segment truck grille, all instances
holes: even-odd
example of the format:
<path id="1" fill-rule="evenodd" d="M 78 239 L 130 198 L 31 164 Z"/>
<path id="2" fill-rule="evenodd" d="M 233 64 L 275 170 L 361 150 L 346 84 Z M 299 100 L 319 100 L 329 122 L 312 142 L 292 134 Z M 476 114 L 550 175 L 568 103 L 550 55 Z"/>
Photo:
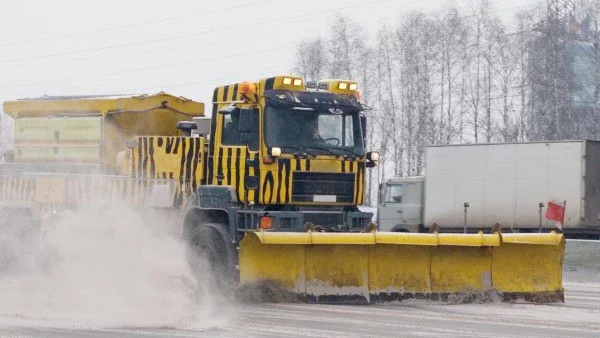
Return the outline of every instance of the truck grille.
<path id="1" fill-rule="evenodd" d="M 344 217 L 344 213 L 305 213 L 304 216 L 304 222 L 310 222 L 317 225 L 328 227 L 335 227 L 345 224 Z"/>
<path id="2" fill-rule="evenodd" d="M 294 172 L 293 177 L 292 202 L 315 202 L 314 195 L 335 196 L 335 202 L 340 203 L 350 203 L 354 202 L 354 192 L 355 174 L 351 173 L 325 173 L 303 172 Z"/>

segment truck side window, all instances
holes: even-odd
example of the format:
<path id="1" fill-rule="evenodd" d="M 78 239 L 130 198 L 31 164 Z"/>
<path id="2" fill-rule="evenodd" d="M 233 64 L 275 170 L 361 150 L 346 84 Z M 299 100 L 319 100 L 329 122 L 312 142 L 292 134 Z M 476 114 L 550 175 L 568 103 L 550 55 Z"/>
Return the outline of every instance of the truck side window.
<path id="1" fill-rule="evenodd" d="M 239 109 L 229 114 L 223 116 L 223 127 L 221 141 L 223 145 L 242 145 L 241 142 L 239 130 Z"/>
<path id="2" fill-rule="evenodd" d="M 403 184 L 388 184 L 385 189 L 384 198 L 384 202 L 389 203 L 400 203 L 402 202 L 403 188 Z"/>
<path id="3" fill-rule="evenodd" d="M 248 109 L 238 109 L 230 114 L 223 115 L 223 127 L 221 141 L 223 145 L 234 146 L 243 146 L 247 145 L 251 150 L 258 150 L 259 142 L 259 127 L 258 110 Z M 244 114 L 244 116 L 240 121 L 240 114 Z"/>
<path id="4" fill-rule="evenodd" d="M 259 116 L 258 109 L 244 109 L 239 112 L 245 116 L 240 120 L 240 132 L 241 142 L 249 147 L 250 150 L 258 150 L 259 144 Z"/>

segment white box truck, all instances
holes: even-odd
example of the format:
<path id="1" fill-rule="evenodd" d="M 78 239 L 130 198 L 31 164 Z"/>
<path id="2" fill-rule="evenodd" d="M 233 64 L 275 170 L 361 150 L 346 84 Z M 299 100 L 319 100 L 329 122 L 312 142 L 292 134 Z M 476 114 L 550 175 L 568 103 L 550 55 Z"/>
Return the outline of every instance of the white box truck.
<path id="1" fill-rule="evenodd" d="M 433 146 L 426 148 L 426 166 L 425 177 L 394 177 L 381 186 L 378 216 L 379 229 L 385 231 L 428 231 L 434 223 L 439 226 L 441 231 L 462 232 L 465 226 L 469 232 L 489 229 L 498 222 L 505 230 L 510 229 L 517 231 L 537 231 L 540 226 L 540 212 L 542 229 L 554 229 L 557 222 L 548 220 L 544 216 L 549 202 L 566 203 L 563 229 L 567 235 L 574 238 L 592 237 L 597 238 L 600 233 L 600 141 L 571 141 Z M 545 206 L 540 210 L 540 203 Z"/>

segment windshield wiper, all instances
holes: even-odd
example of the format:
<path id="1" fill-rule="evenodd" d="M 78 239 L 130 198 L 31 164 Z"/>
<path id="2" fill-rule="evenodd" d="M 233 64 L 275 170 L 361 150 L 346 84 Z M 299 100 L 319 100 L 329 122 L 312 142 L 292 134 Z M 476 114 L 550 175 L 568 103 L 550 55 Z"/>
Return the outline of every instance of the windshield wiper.
<path id="1" fill-rule="evenodd" d="M 299 147 L 287 145 L 282 145 L 281 148 L 289 148 L 297 150 L 303 153 L 305 153 L 313 157 L 316 157 L 316 155 L 312 153 L 305 149 L 307 147 Z"/>
<path id="2" fill-rule="evenodd" d="M 363 155 L 351 149 L 349 149 L 344 147 L 334 146 L 329 147 L 338 150 L 340 150 L 348 152 L 358 157 L 362 157 Z"/>
<path id="3" fill-rule="evenodd" d="M 355 152 L 355 151 L 344 147 L 334 146 L 330 146 L 326 147 L 322 146 L 306 146 L 306 148 L 324 150 L 335 156 L 343 156 L 342 154 L 334 152 L 332 149 L 334 149 L 348 152 L 358 157 L 362 157 L 361 153 Z"/>
<path id="4" fill-rule="evenodd" d="M 341 154 L 335 152 L 330 149 L 330 147 L 318 146 L 305 146 L 305 148 L 309 148 L 313 149 L 322 150 L 326 151 L 335 156 L 340 156 Z"/>

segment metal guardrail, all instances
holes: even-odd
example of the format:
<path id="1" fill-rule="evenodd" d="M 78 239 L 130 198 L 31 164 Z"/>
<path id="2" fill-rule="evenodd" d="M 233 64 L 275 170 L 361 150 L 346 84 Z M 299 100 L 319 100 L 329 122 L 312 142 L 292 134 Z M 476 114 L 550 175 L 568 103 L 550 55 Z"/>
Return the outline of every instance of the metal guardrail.
<path id="1" fill-rule="evenodd" d="M 596 271 L 600 271 L 600 240 L 579 240 L 569 239 L 566 243 L 565 253 L 563 266 L 565 271 L 581 269 Z"/>

